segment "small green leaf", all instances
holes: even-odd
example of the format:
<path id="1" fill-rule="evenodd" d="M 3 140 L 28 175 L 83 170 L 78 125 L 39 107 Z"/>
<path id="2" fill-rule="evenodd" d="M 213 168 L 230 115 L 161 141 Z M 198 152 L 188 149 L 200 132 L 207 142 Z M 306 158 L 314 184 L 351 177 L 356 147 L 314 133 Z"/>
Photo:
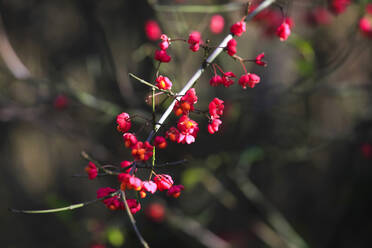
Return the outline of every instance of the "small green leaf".
<path id="1" fill-rule="evenodd" d="M 245 150 L 241 156 L 241 163 L 246 164 L 251 164 L 257 161 L 263 160 L 264 154 L 263 150 L 259 147 L 255 146 L 256 147 L 252 147 Z"/>
<path id="2" fill-rule="evenodd" d="M 290 42 L 297 50 L 301 55 L 301 57 L 297 62 L 297 67 L 299 71 L 299 73 L 303 76 L 309 76 L 314 73 L 315 65 L 315 52 L 313 47 L 311 43 L 298 35 L 293 35 L 292 40 L 291 38 Z"/>
<path id="3" fill-rule="evenodd" d="M 182 175 L 182 184 L 185 185 L 186 188 L 190 188 L 190 189 L 196 185 L 197 183 L 201 181 L 205 174 L 205 169 L 201 168 L 192 168 L 185 170 Z"/>
<path id="4" fill-rule="evenodd" d="M 107 230 L 107 238 L 110 244 L 115 247 L 119 247 L 123 245 L 125 240 L 125 236 L 124 235 L 119 228 L 116 227 L 112 227 Z"/>

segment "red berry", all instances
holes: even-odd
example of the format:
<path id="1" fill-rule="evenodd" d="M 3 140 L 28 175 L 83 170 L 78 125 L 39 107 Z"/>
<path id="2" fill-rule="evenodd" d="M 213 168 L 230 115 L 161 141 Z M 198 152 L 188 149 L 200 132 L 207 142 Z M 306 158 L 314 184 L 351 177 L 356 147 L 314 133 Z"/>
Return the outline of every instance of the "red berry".
<path id="1" fill-rule="evenodd" d="M 145 211 L 146 216 L 150 219 L 155 222 L 161 222 L 164 220 L 165 212 L 165 208 L 162 204 L 158 203 L 153 203 L 149 204 Z"/>
<path id="2" fill-rule="evenodd" d="M 90 180 L 91 178 L 91 180 L 97 177 L 98 173 L 98 170 L 96 166 L 93 162 L 89 162 L 87 166 L 86 165 L 85 170 L 87 173 Z"/>
<path id="3" fill-rule="evenodd" d="M 232 85 L 233 83 L 234 85 L 234 80 L 230 78 L 234 78 L 236 77 L 234 73 L 230 72 L 225 72 L 222 77 L 222 84 L 226 87 L 228 87 Z"/>
<path id="4" fill-rule="evenodd" d="M 225 22 L 223 16 L 219 15 L 213 15 L 210 21 L 209 27 L 211 32 L 215 34 L 218 34 L 222 32 L 224 27 Z"/>
<path id="5" fill-rule="evenodd" d="M 169 79 L 169 78 L 159 75 L 156 79 L 156 86 L 160 89 L 166 90 L 170 90 L 172 86 L 172 82 Z"/>
<path id="6" fill-rule="evenodd" d="M 223 114 L 224 104 L 223 106 L 224 101 L 217 98 L 215 98 L 210 102 L 209 107 L 209 113 L 211 117 L 216 119 L 217 118 L 221 118 L 219 117 Z"/>
<path id="7" fill-rule="evenodd" d="M 177 127 L 179 131 L 178 138 L 177 142 L 180 143 L 184 144 L 185 143 L 190 144 L 196 141 L 195 140 L 195 139 L 199 130 L 198 124 L 194 121 L 190 119 L 187 115 L 183 115 L 179 120 L 177 126 Z"/>
<path id="8" fill-rule="evenodd" d="M 190 50 L 194 51 L 192 52 L 197 52 L 199 50 L 200 46 L 200 44 L 198 43 L 194 43 L 196 44 L 191 44 L 189 48 L 190 48 Z"/>
<path id="9" fill-rule="evenodd" d="M 291 33 L 290 25 L 286 22 L 284 22 L 277 28 L 276 35 L 279 37 L 281 41 L 283 41 L 287 40 L 289 36 Z"/>
<path id="10" fill-rule="evenodd" d="M 333 13 L 337 15 L 343 13 L 350 4 L 350 0 L 330 0 L 329 7 L 329 8 Z"/>
<path id="11" fill-rule="evenodd" d="M 157 188 L 157 184 L 152 181 L 144 181 L 142 185 L 143 189 L 153 194 L 156 192 Z"/>
<path id="12" fill-rule="evenodd" d="M 131 123 L 129 114 L 128 114 L 124 112 L 118 115 L 116 120 L 118 125 L 117 128 L 117 130 L 124 133 L 128 131 L 131 127 Z"/>
<path id="13" fill-rule="evenodd" d="M 194 31 L 190 33 L 189 37 L 188 42 L 190 45 L 190 49 L 194 52 L 198 51 L 200 47 L 201 37 L 201 36 L 200 32 L 196 31 Z"/>
<path id="14" fill-rule="evenodd" d="M 320 25 L 326 25 L 330 23 L 332 18 L 331 14 L 326 8 L 322 7 L 317 7 L 307 14 L 307 22 L 311 25 L 315 25 L 313 26 Z"/>
<path id="15" fill-rule="evenodd" d="M 132 155 L 136 160 L 140 160 L 145 161 L 149 159 L 153 154 L 153 146 L 148 143 L 150 142 L 145 141 L 144 143 L 142 142 L 138 142 L 133 146 L 132 147 Z"/>
<path id="16" fill-rule="evenodd" d="M 260 77 L 258 75 L 251 73 L 246 73 L 248 74 L 243 74 L 240 78 L 238 83 L 244 88 L 242 89 L 246 89 L 247 86 L 254 88 L 256 84 L 258 84 L 260 81 Z"/>
<path id="17" fill-rule="evenodd" d="M 148 39 L 153 41 L 158 40 L 161 34 L 161 30 L 157 22 L 153 20 L 149 20 L 145 22 L 145 33 Z"/>
<path id="18" fill-rule="evenodd" d="M 127 203 L 131 213 L 134 214 L 140 210 L 141 208 L 141 206 L 139 202 L 135 199 L 127 199 Z"/>
<path id="19" fill-rule="evenodd" d="M 125 173 L 129 173 L 131 169 L 131 165 L 133 164 L 133 161 L 123 161 L 120 163 L 120 167 L 122 168 L 126 168 Z"/>
<path id="20" fill-rule="evenodd" d="M 194 104 L 196 104 L 198 99 L 194 88 L 191 88 L 191 89 L 187 91 L 185 95 L 179 100 L 181 101 L 177 101 L 173 109 L 175 112 L 176 116 L 183 114 L 187 115 L 189 112 L 194 110 Z"/>
<path id="21" fill-rule="evenodd" d="M 118 179 L 121 183 L 121 188 L 122 190 L 127 189 L 132 189 L 136 191 L 140 191 L 142 188 L 142 181 L 138 178 L 134 176 L 127 173 L 121 173 L 118 175 Z"/>
<path id="22" fill-rule="evenodd" d="M 236 45 L 237 47 L 237 43 L 235 39 L 231 39 L 227 44 L 226 48 L 229 55 L 232 56 L 237 52 Z"/>
<path id="23" fill-rule="evenodd" d="M 170 45 L 169 38 L 168 39 L 167 35 L 163 34 L 160 37 L 161 41 L 162 40 L 159 44 L 160 49 L 162 50 L 166 50 L 169 46 Z"/>
<path id="24" fill-rule="evenodd" d="M 130 148 L 134 146 L 138 142 L 136 136 L 134 134 L 130 133 L 126 133 L 123 135 L 124 143 L 125 147 Z"/>
<path id="25" fill-rule="evenodd" d="M 155 60 L 157 60 L 164 63 L 167 63 L 171 61 L 171 57 L 169 56 L 165 50 L 156 50 L 155 53 Z"/>
<path id="26" fill-rule="evenodd" d="M 242 33 L 246 32 L 246 23 L 244 21 L 240 21 L 236 23 L 231 26 L 230 31 L 233 35 L 240 36 L 242 35 Z"/>
<path id="27" fill-rule="evenodd" d="M 117 195 L 112 197 L 104 199 L 103 202 L 105 204 L 108 209 L 112 210 L 123 209 L 124 207 L 123 203 L 120 200 L 119 195 L 118 197 Z M 97 190 L 97 199 L 105 197 L 112 193 L 113 193 L 117 190 L 107 187 L 105 188 L 101 188 Z"/>
<path id="28" fill-rule="evenodd" d="M 222 84 L 222 77 L 218 75 L 216 75 L 212 77 L 210 81 L 210 85 L 213 86 L 219 86 L 217 85 Z"/>
<path id="29" fill-rule="evenodd" d="M 372 15 L 372 3 L 368 3 L 370 4 L 367 4 L 365 9 L 367 14 L 368 14 Z"/>
<path id="30" fill-rule="evenodd" d="M 61 94 L 59 95 L 55 98 L 53 103 L 54 107 L 55 108 L 59 110 L 65 109 L 68 105 L 68 99 L 65 95 Z"/>
<path id="31" fill-rule="evenodd" d="M 173 142 L 177 142 L 177 141 L 179 138 L 179 130 L 177 128 L 173 127 L 172 127 L 167 131 L 166 132 L 166 138 L 167 138 Z"/>
<path id="32" fill-rule="evenodd" d="M 164 137 L 160 136 L 156 136 L 154 140 L 154 144 L 157 148 L 161 149 L 165 149 L 167 147 L 167 143 Z"/>
<path id="33" fill-rule="evenodd" d="M 196 31 L 192 31 L 194 32 L 191 32 L 189 36 L 188 42 L 191 46 L 191 44 L 200 43 L 201 37 L 201 36 L 200 32 Z"/>
<path id="34" fill-rule="evenodd" d="M 173 184 L 173 181 L 170 175 L 164 174 L 159 174 L 155 176 L 153 180 L 157 185 L 158 190 L 160 191 L 164 191 L 170 189 Z"/>
<path id="35" fill-rule="evenodd" d="M 208 132 L 211 134 L 213 134 L 219 130 L 219 126 L 223 123 L 222 122 L 220 119 L 216 118 L 217 119 L 212 119 L 210 123 L 208 125 Z"/>
<path id="36" fill-rule="evenodd" d="M 182 185 L 175 185 L 173 186 L 168 190 L 167 195 L 172 197 L 177 198 L 180 196 L 182 190 L 184 190 L 184 186 Z"/>
<path id="37" fill-rule="evenodd" d="M 359 24 L 359 29 L 362 34 L 367 37 L 372 37 L 372 26 L 370 21 L 365 17 L 364 17 L 360 19 Z"/>
<path id="38" fill-rule="evenodd" d="M 372 145 L 368 143 L 364 143 L 363 145 L 362 143 L 361 150 L 361 151 L 364 157 L 367 158 L 372 158 Z"/>

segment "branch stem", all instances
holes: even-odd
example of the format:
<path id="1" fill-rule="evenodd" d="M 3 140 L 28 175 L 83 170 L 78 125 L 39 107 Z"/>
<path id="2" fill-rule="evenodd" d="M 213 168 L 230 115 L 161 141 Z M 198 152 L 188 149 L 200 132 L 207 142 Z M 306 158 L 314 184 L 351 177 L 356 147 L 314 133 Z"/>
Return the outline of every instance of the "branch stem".
<path id="1" fill-rule="evenodd" d="M 185 94 L 195 83 L 201 76 L 204 71 L 206 67 L 210 65 L 224 49 L 229 41 L 233 38 L 233 34 L 228 34 L 224 39 L 206 60 L 203 64 L 195 73 L 186 84 L 180 92 L 176 94 L 177 96 L 168 107 L 159 120 L 154 129 L 148 136 L 147 141 L 150 141 L 158 130 L 159 130 L 161 126 L 166 120 L 169 116 L 173 110 L 175 103 L 180 100 L 181 96 Z M 274 0 L 265 0 L 253 11 L 249 14 L 248 14 L 244 20 L 246 22 L 250 20 L 261 11 L 269 6 L 276 1 Z"/>
<path id="2" fill-rule="evenodd" d="M 161 89 L 158 87 L 138 77 L 131 73 L 129 73 L 129 77 L 130 76 L 137 80 L 143 84 L 144 84 L 152 88 L 153 89 L 155 89 L 165 93 L 172 96 L 175 94 L 171 92 L 170 91 Z"/>
<path id="3" fill-rule="evenodd" d="M 70 210 L 72 210 L 83 207 L 96 202 L 101 201 L 114 196 L 118 194 L 118 191 L 116 191 L 104 197 L 97 199 L 81 203 L 75 204 L 68 206 L 59 208 L 42 210 L 23 210 L 13 209 L 9 209 L 10 211 L 15 213 L 32 214 L 40 214 L 53 213 L 65 211 Z"/>
<path id="4" fill-rule="evenodd" d="M 141 234 L 138 229 L 136 225 L 136 222 L 129 208 L 126 197 L 125 192 L 121 190 L 121 196 L 127 213 L 134 230 L 137 236 L 144 248 L 150 248 L 147 242 L 146 242 Z"/>
<path id="5" fill-rule="evenodd" d="M 101 163 L 96 160 L 95 160 L 88 155 L 85 151 L 82 151 L 81 154 L 83 158 L 94 163 L 94 164 L 98 166 L 99 170 L 101 170 L 105 172 L 106 174 L 111 175 L 119 175 L 120 173 L 112 171 L 106 168 L 106 166 L 102 166 Z"/>

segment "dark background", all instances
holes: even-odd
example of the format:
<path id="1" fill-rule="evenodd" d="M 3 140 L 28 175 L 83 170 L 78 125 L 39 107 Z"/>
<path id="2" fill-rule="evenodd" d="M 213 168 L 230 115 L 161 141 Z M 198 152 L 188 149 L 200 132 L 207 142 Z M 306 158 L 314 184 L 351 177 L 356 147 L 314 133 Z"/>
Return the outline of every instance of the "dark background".
<path id="1" fill-rule="evenodd" d="M 260 23 L 248 23 L 247 33 L 238 39 L 238 54 L 251 59 L 261 52 L 265 52 L 268 68 L 249 64 L 247 69 L 261 76 L 262 80 L 256 88 L 243 91 L 237 83 L 229 88 L 208 86 L 213 73 L 208 69 L 196 86 L 199 98 L 197 109 L 205 109 L 215 96 L 226 102 L 222 131 L 211 136 L 206 130 L 207 120 L 198 114 L 193 118 L 199 123 L 200 131 L 196 142 L 191 145 L 169 144 L 167 150 L 158 152 L 158 162 L 188 159 L 187 164 L 165 168 L 159 171 L 172 175 L 177 184 L 183 183 L 186 188 L 179 199 L 171 199 L 162 192 L 141 201 L 143 210 L 156 201 L 167 208 L 165 220 L 160 223 L 154 222 L 141 211 L 135 215 L 139 228 L 151 247 L 228 247 L 224 240 L 234 247 L 369 247 L 371 236 L 372 174 L 371 41 L 357 33 L 357 23 L 364 13 L 362 2 L 355 1 L 343 14 L 334 17 L 328 26 L 307 26 L 304 16 L 314 7 L 326 5 L 326 1 L 280 1 L 280 5 L 297 23 L 288 41 L 280 42 L 278 38 L 264 35 Z M 98 187 L 118 187 L 116 179 L 104 177 L 92 181 L 71 175 L 82 174 L 87 163 L 79 154 L 84 150 L 101 162 L 114 164 L 131 159 L 129 151 L 124 148 L 121 136 L 115 129 L 115 116 L 123 111 L 151 118 L 151 108 L 144 100 L 151 90 L 128 76 L 129 71 L 151 82 L 155 73 L 153 57 L 156 45 L 145 37 L 144 24 L 149 19 L 157 19 L 164 33 L 173 38 L 186 38 L 191 30 L 200 30 L 204 40 L 210 39 L 212 44 L 218 44 L 227 33 L 230 25 L 241 18 L 244 8 L 220 12 L 225 18 L 226 26 L 222 34 L 214 35 L 207 28 L 212 13 L 155 10 L 158 3 L 176 6 L 195 4 L 216 5 L 225 1 L 109 1 L 88 0 L 72 1 L 1 0 L 0 5 L 1 23 L 0 102 L 0 196 L 2 200 L 0 239 L 3 247 L 90 247 L 94 244 L 104 244 L 108 247 L 140 247 L 125 212 L 110 212 L 100 203 L 64 213 L 44 215 L 25 215 L 12 213 L 6 208 L 29 209 L 54 208 L 95 199 Z M 171 46 L 172 63 L 161 66 L 161 73 L 172 79 L 174 90 L 179 90 L 202 63 L 203 53 L 192 53 L 183 42 L 174 42 Z M 243 72 L 239 64 L 223 53 L 216 63 L 240 76 Z M 63 109 L 54 108 L 53 101 L 61 94 L 68 98 L 68 106 Z M 3 61 L 12 57 L 12 48 L 25 68 L 9 65 Z M 132 130 L 139 130 L 145 123 L 140 119 L 135 119 Z M 146 127 L 137 135 L 144 140 L 151 129 Z M 159 116 L 165 108 L 160 105 L 157 109 Z M 4 39 L 8 40 L 11 48 L 5 46 Z M 176 118 L 171 118 L 168 123 L 172 126 Z M 149 172 L 138 172 L 144 178 Z"/>

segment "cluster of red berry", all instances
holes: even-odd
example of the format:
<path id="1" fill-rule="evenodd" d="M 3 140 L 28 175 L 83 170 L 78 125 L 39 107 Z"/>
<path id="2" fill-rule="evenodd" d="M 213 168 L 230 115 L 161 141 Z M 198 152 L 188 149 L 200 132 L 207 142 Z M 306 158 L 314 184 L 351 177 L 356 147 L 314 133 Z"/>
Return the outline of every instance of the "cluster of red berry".
<path id="1" fill-rule="evenodd" d="M 155 82 L 151 86 L 153 90 L 159 90 L 175 99 L 173 110 L 174 116 L 179 117 L 176 125 L 169 128 L 163 136 L 152 137 L 145 141 L 140 141 L 136 134 L 130 131 L 133 118 L 127 113 L 121 113 L 116 117 L 117 130 L 123 134 L 124 147 L 131 149 L 132 161 L 123 161 L 115 172 L 119 182 L 121 191 L 131 190 L 137 193 L 138 198 L 125 200 L 132 214 L 137 213 L 141 208 L 139 199 L 144 198 L 149 194 L 153 194 L 157 191 L 166 191 L 168 196 L 178 198 L 184 189 L 184 185 L 175 185 L 171 176 L 166 174 L 156 174 L 154 153 L 155 149 L 164 149 L 168 146 L 167 140 L 183 144 L 190 144 L 195 142 L 199 129 L 198 123 L 190 118 L 190 113 L 204 113 L 208 120 L 207 130 L 211 135 L 218 131 L 222 122 L 221 118 L 224 111 L 224 101 L 216 97 L 209 104 L 207 111 L 196 110 L 195 106 L 198 100 L 195 88 L 190 88 L 182 95 L 175 94 L 171 91 L 173 84 L 167 76 L 159 75 L 159 68 Z M 187 39 L 173 39 L 164 34 L 160 34 L 160 28 L 154 21 L 147 23 L 146 31 L 151 39 L 160 38 L 159 47 L 155 52 L 154 59 L 162 63 L 167 63 L 171 61 L 171 57 L 167 52 L 173 41 L 182 41 L 188 44 L 191 51 L 196 52 L 202 48 L 209 52 L 208 44 L 203 44 L 200 32 L 192 31 Z M 263 52 L 254 59 L 243 59 L 237 55 L 237 41 L 232 38 L 223 49 L 228 54 L 235 60 L 239 61 L 243 68 L 245 73 L 239 77 L 238 82 L 244 90 L 248 87 L 253 88 L 260 82 L 260 77 L 253 73 L 248 73 L 243 62 L 253 62 L 261 66 L 266 66 Z M 97 198 L 104 198 L 103 202 L 110 210 L 124 209 L 124 203 L 119 194 L 115 194 L 119 190 L 106 187 L 97 190 Z M 213 63 L 214 75 L 210 80 L 210 86 L 224 85 L 228 87 L 234 84 L 235 73 L 231 72 L 224 72 L 221 67 Z M 290 34 L 291 23 L 289 18 L 285 18 L 283 22 L 277 28 L 277 34 L 282 41 L 286 40 Z M 242 19 L 231 26 L 230 31 L 232 36 L 241 36 L 246 30 L 245 16 Z M 146 181 L 136 176 L 138 169 L 148 165 L 147 161 L 152 158 L 152 167 L 146 167 L 152 171 Z M 90 179 L 96 178 L 100 169 L 106 170 L 90 161 L 86 169 Z M 210 23 L 213 28 L 213 33 L 219 33 L 223 28 L 224 22 L 222 16 L 213 17 L 216 23 Z M 152 120 L 155 132 L 156 122 Z M 221 74 L 217 74 L 217 68 Z"/>
<path id="2" fill-rule="evenodd" d="M 135 176 L 137 171 L 136 164 L 147 161 L 153 154 L 153 145 L 146 141 L 144 142 L 138 141 L 137 137 L 133 133 L 129 133 L 131 126 L 131 120 L 129 114 L 125 113 L 122 113 L 117 116 L 117 130 L 124 133 L 123 135 L 124 145 L 132 150 L 133 161 L 122 161 L 120 165 L 120 171 L 118 174 L 118 182 L 119 180 L 121 190 L 133 190 L 139 193 L 140 198 L 144 198 L 149 193 L 154 194 L 157 190 L 162 191 L 167 191 L 167 195 L 173 197 L 177 198 L 185 187 L 181 185 L 174 185 L 173 180 L 170 175 L 162 174 L 156 174 L 153 170 L 152 172 L 153 178 L 145 181 Z M 111 210 L 123 209 L 124 207 L 123 203 L 118 195 L 116 195 L 103 200 L 103 203 Z M 99 168 L 92 162 L 90 162 L 85 169 L 90 179 L 93 179 L 97 177 Z M 135 199 L 128 199 L 127 203 L 130 209 L 133 214 L 141 209 L 140 203 Z M 105 197 L 117 191 L 117 190 L 110 188 L 102 188 L 97 191 L 97 198 Z M 159 149 L 164 149 L 167 145 L 165 138 L 161 136 L 157 136 L 154 140 L 154 145 Z"/>

